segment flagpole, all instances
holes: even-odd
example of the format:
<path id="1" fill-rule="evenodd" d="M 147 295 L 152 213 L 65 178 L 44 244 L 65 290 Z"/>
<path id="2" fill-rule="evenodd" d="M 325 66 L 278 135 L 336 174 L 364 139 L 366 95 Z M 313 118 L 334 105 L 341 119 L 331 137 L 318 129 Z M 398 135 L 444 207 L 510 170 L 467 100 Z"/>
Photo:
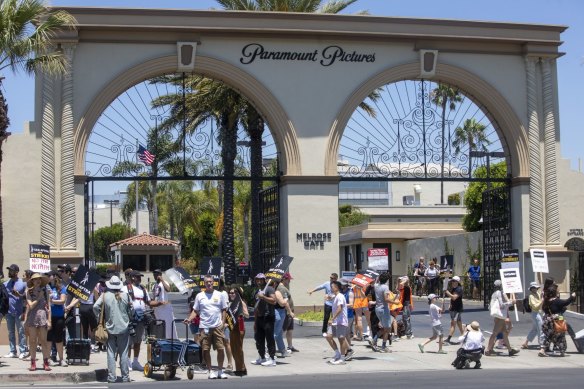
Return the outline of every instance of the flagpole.
<path id="1" fill-rule="evenodd" d="M 135 182 L 135 209 L 136 231 L 136 235 L 139 235 L 139 194 L 138 185 L 139 181 L 137 179 Z M 136 162 L 138 165 L 138 155 L 139 143 L 137 139 L 136 140 Z"/>

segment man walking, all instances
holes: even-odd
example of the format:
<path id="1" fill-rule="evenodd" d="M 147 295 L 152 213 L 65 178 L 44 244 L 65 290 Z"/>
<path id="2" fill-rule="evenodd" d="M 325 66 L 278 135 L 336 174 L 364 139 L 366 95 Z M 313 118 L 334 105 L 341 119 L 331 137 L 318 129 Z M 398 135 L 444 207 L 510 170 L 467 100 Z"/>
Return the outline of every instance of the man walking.
<path id="1" fill-rule="evenodd" d="M 18 350 L 19 348 L 18 359 L 25 359 L 28 355 L 26 348 L 26 342 L 23 324 L 23 299 L 25 295 L 26 283 L 18 278 L 19 267 L 15 263 L 7 267 L 9 280 L 4 283 L 9 297 L 9 306 L 8 313 L 5 315 L 9 337 L 10 351 L 4 358 L 17 358 L 16 335 L 18 331 Z"/>
<path id="2" fill-rule="evenodd" d="M 274 288 L 270 286 L 266 286 L 266 276 L 262 273 L 258 273 L 255 277 L 255 281 L 256 285 L 259 289 L 255 295 L 256 301 L 254 309 L 254 337 L 259 355 L 258 359 L 250 362 L 255 365 L 260 365 L 268 367 L 272 367 L 276 366 L 275 355 L 276 350 L 274 334 L 275 312 L 275 307 L 276 301 Z M 266 343 L 269 356 L 266 359 Z"/>
<path id="3" fill-rule="evenodd" d="M 292 352 L 298 352 L 300 351 L 293 346 L 294 315 L 286 315 L 283 327 L 283 331 L 285 332 L 287 343 L 287 351 Z M 289 272 L 286 272 L 283 277 L 279 287 L 282 288 L 283 293 L 284 297 L 288 299 L 288 304 L 292 313 L 294 312 L 294 305 L 291 293 L 290 292 L 290 280 L 293 278 Z"/>
<path id="4" fill-rule="evenodd" d="M 462 336 L 464 333 L 462 323 L 463 299 L 462 301 L 463 292 L 462 288 L 460 284 L 460 277 L 454 276 L 451 281 L 451 288 L 446 290 L 445 295 L 450 298 L 450 305 L 449 309 L 451 320 L 449 334 L 445 342 L 452 343 L 451 338 L 454 334 L 457 325 Z"/>
<path id="5" fill-rule="evenodd" d="M 387 340 L 393 319 L 390 313 L 389 304 L 395 302 L 395 298 L 390 291 L 387 283 L 389 279 L 389 274 L 387 272 L 380 274 L 378 282 L 375 286 L 375 295 L 376 299 L 375 312 L 380 324 L 382 328 L 378 331 L 378 335 L 382 338 L 382 348 L 378 350 L 374 343 L 371 344 L 374 351 L 389 352 L 387 345 Z"/>
<path id="6" fill-rule="evenodd" d="M 223 329 L 226 322 L 226 315 L 229 304 L 225 294 L 213 289 L 214 279 L 212 275 L 206 275 L 204 279 L 205 290 L 199 293 L 196 297 L 193 306 L 193 310 L 188 318 L 184 321 L 189 324 L 196 316 L 200 317 L 199 331 L 201 346 L 205 363 L 208 368 L 208 379 L 226 379 L 227 375 L 223 370 L 223 365 L 225 356 L 224 345 L 224 336 Z M 210 351 L 211 346 L 217 350 L 218 372 L 212 370 Z"/>
<path id="7" fill-rule="evenodd" d="M 324 311 L 324 316 L 323 320 L 322 331 L 323 337 L 327 337 L 327 328 L 329 320 L 331 315 L 334 296 L 331 290 L 331 283 L 338 280 L 338 273 L 331 273 L 329 282 L 325 282 L 313 289 L 308 291 L 309 296 L 310 295 L 315 292 L 321 290 L 325 290 Z"/>
<path id="8" fill-rule="evenodd" d="M 332 316 L 327 324 L 331 326 L 331 332 L 327 333 L 327 337 L 335 354 L 333 358 L 328 362 L 334 365 L 345 364 L 345 356 L 349 348 L 347 340 L 348 332 L 348 321 L 347 304 L 343 293 L 339 293 L 341 289 L 341 284 L 339 281 L 335 281 L 330 283 L 334 297 L 332 311 Z M 339 342 L 338 348 L 333 338 L 336 337 Z"/>

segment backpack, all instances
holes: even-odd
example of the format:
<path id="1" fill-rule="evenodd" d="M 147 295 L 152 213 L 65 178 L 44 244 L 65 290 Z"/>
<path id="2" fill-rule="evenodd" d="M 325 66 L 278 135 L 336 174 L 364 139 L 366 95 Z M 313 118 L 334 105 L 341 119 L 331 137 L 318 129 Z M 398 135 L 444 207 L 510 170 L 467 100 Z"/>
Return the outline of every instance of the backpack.
<path id="1" fill-rule="evenodd" d="M 530 296 L 526 297 L 522 300 L 524 312 L 529 313 L 533 312 L 532 311 L 532 310 L 529 303 L 529 297 Z"/>
<path id="2" fill-rule="evenodd" d="M 5 315 L 8 313 L 10 304 L 9 303 L 9 294 L 4 283 L 0 283 L 0 313 L 1 315 Z"/>

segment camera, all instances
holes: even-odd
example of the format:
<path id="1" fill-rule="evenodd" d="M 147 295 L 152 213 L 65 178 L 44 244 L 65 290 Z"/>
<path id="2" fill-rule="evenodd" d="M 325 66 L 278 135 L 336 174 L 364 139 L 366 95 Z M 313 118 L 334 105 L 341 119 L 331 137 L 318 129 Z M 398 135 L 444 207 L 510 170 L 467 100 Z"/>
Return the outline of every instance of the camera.
<path id="1" fill-rule="evenodd" d="M 136 329 L 135 331 L 136 323 L 134 322 L 130 322 L 128 327 L 129 331 L 129 335 L 132 337 L 134 337 L 136 334 Z"/>

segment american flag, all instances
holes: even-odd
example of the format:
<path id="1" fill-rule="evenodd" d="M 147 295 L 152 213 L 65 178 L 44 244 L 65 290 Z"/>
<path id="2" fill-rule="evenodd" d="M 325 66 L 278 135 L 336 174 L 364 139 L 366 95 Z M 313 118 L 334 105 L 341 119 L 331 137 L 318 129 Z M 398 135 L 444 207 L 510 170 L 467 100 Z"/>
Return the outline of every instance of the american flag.
<path id="1" fill-rule="evenodd" d="M 152 164 L 156 156 L 149 152 L 146 148 L 141 145 L 139 145 L 138 151 L 137 155 L 139 160 L 148 166 Z"/>

